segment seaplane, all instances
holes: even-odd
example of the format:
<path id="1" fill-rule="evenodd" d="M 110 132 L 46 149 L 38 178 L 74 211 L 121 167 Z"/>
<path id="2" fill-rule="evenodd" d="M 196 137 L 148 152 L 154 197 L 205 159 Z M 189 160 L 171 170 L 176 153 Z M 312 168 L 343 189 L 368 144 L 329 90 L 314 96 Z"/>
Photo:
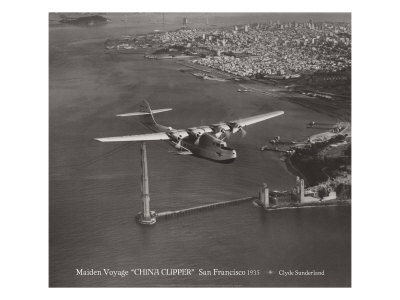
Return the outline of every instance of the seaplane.
<path id="1" fill-rule="evenodd" d="M 130 113 L 120 114 L 116 117 L 121 117 L 138 116 L 141 123 L 153 132 L 146 134 L 133 135 L 98 138 L 94 139 L 101 142 L 134 142 L 157 141 L 165 141 L 169 143 L 176 149 L 175 153 L 181 155 L 192 155 L 196 157 L 202 158 L 221 163 L 232 163 L 237 157 L 236 150 L 227 146 L 225 139 L 236 133 L 240 132 L 243 138 L 246 134 L 244 127 L 284 114 L 283 110 L 261 114 L 250 117 L 227 122 L 222 122 L 205 126 L 192 127 L 187 129 L 176 129 L 158 124 L 154 118 L 154 114 L 172 110 L 171 108 L 157 109 L 152 110 L 148 102 L 145 100 L 140 104 L 139 111 Z"/>

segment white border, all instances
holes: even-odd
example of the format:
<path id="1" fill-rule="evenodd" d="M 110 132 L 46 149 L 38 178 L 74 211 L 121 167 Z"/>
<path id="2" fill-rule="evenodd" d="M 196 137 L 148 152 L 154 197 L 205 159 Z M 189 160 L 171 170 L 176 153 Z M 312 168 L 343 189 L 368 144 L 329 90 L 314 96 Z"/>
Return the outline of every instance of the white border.
<path id="1" fill-rule="evenodd" d="M 399 118 L 397 108 L 398 95 L 394 89 L 398 84 L 398 10 L 387 1 L 372 2 L 338 1 L 331 2 L 313 1 L 243 1 L 238 4 L 231 1 L 149 1 L 145 2 L 129 1 L 82 1 L 71 0 L 61 2 L 23 1 L 3 4 L 2 24 L 3 94 L 1 123 L 2 127 L 2 183 L 3 191 L 1 216 L 3 266 L 1 271 L 2 295 L 8 294 L 14 298 L 23 299 L 34 296 L 62 299 L 140 297 L 218 297 L 263 297 L 307 299 L 317 297 L 336 300 L 340 297 L 379 296 L 390 295 L 397 286 L 397 273 L 399 248 L 396 242 L 398 238 L 398 222 L 397 163 Z M 161 11 L 300 12 L 352 12 L 353 44 L 353 208 L 353 289 L 229 289 L 151 289 L 48 289 L 48 282 L 48 15 L 49 11 L 103 11 L 107 12 L 134 11 Z"/>

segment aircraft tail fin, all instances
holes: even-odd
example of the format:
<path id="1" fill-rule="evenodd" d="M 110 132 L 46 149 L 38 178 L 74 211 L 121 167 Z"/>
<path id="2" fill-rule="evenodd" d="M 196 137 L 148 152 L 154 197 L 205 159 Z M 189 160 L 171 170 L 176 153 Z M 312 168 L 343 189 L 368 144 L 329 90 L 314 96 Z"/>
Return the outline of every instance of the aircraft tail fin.
<path id="1" fill-rule="evenodd" d="M 116 116 L 120 117 L 135 116 L 139 116 L 140 118 L 140 122 L 147 126 L 155 125 L 157 124 L 155 120 L 153 115 L 157 113 L 159 113 L 172 110 L 172 108 L 158 109 L 152 110 L 149 103 L 145 100 L 143 100 L 140 105 L 139 107 L 139 111 L 130 113 L 120 114 Z"/>

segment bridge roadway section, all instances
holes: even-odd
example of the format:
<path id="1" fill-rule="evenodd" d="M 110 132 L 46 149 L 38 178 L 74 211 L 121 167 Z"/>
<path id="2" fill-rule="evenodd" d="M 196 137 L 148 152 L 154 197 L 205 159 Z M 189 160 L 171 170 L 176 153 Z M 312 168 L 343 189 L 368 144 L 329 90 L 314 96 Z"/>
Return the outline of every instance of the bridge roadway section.
<path id="1" fill-rule="evenodd" d="M 231 205 L 239 204 L 240 203 L 249 201 L 256 200 L 256 197 L 246 197 L 244 198 L 237 199 L 231 200 L 218 202 L 214 203 L 206 204 L 190 208 L 172 211 L 168 211 L 156 213 L 156 217 L 158 218 L 163 217 L 167 217 L 178 216 L 193 213 L 204 210 Z"/>

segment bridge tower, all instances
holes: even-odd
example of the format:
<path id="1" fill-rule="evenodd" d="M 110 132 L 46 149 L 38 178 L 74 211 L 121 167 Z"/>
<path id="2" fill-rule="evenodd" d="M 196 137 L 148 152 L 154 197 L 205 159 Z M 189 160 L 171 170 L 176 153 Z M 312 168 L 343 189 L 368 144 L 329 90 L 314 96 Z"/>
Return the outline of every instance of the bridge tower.
<path id="1" fill-rule="evenodd" d="M 263 185 L 260 190 L 259 195 L 259 200 L 264 208 L 270 207 L 269 206 L 269 189 L 266 183 L 263 183 Z"/>
<path id="2" fill-rule="evenodd" d="M 143 210 L 137 214 L 137 220 L 140 224 L 149 225 L 156 223 L 156 216 L 155 212 L 150 210 L 149 184 L 148 176 L 147 159 L 146 143 L 142 141 L 140 146 L 141 158 L 141 166 L 142 170 L 141 187 L 141 197 L 143 208 Z"/>
<path id="3" fill-rule="evenodd" d="M 300 203 L 303 203 L 304 201 L 304 179 L 301 179 L 300 182 L 300 193 L 299 197 L 300 199 Z"/>
<path id="4" fill-rule="evenodd" d="M 296 200 L 300 202 L 300 203 L 304 202 L 304 179 L 301 179 L 298 175 L 296 178 L 295 192 Z"/>

